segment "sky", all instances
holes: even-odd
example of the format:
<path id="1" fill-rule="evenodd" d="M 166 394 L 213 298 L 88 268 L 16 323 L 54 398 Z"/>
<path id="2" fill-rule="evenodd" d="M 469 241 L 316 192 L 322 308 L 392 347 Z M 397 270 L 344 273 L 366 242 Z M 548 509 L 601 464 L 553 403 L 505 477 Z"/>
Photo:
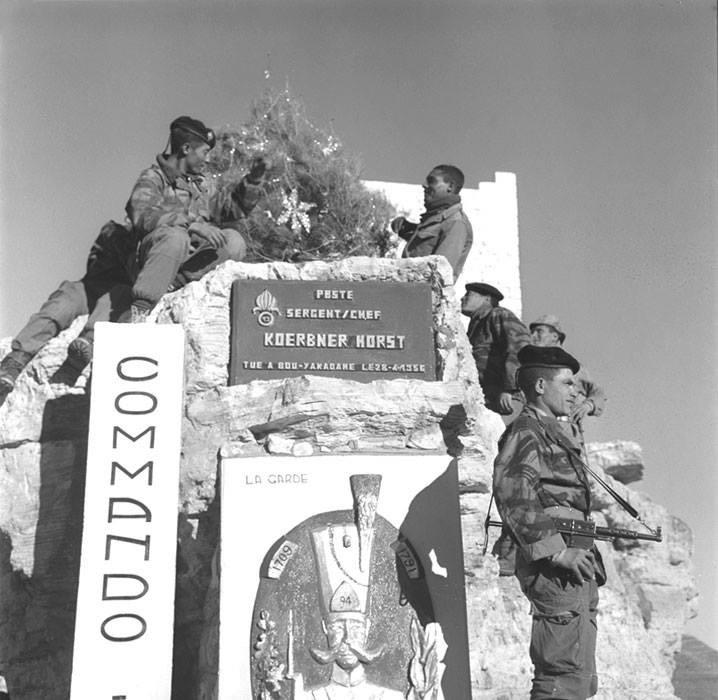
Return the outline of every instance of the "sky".
<path id="1" fill-rule="evenodd" d="M 566 348 L 584 362 L 610 397 L 605 415 L 587 422 L 588 440 L 634 440 L 644 448 L 645 476 L 639 487 L 693 527 L 701 612 L 686 630 L 718 649 L 718 502 L 716 406 L 716 172 L 716 3 L 702 0 L 331 0 L 183 1 L 148 2 L 0 0 L 0 337 L 12 336 L 61 280 L 80 278 L 91 242 L 106 219 L 120 217 L 133 182 L 165 144 L 168 124 L 177 115 L 190 114 L 213 126 L 243 123 L 263 89 L 288 85 L 317 124 L 332 127 L 350 151 L 360 155 L 365 179 L 419 183 L 435 162 L 456 162 L 472 187 L 502 170 L 517 174 L 523 311 L 526 322 L 546 312 L 559 314 L 567 334 Z"/>

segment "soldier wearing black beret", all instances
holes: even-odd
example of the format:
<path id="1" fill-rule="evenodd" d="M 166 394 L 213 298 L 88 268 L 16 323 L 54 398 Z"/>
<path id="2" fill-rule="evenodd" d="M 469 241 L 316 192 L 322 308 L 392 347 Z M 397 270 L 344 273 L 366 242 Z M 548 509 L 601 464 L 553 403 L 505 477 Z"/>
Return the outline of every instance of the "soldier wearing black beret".
<path id="1" fill-rule="evenodd" d="M 570 414 L 576 395 L 575 374 L 581 369 L 578 361 L 559 346 L 541 347 L 528 345 L 519 351 L 518 383 L 526 398 L 524 409 L 502 436 L 494 466 L 493 491 L 504 526 L 517 546 L 516 575 L 523 591 L 530 602 L 533 619 L 530 655 L 535 668 L 530 699 L 539 700 L 551 698 L 583 700 L 595 694 L 597 689 L 595 658 L 598 587 L 605 582 L 605 572 L 598 551 L 567 547 L 551 518 L 587 519 L 591 510 L 589 484 L 580 463 L 580 447 L 562 430 L 557 419 Z"/>
<path id="2" fill-rule="evenodd" d="M 203 171 L 209 152 L 216 142 L 214 132 L 197 119 L 182 115 L 171 122 L 167 147 L 156 158 L 156 162 L 140 174 L 126 205 L 127 220 L 124 225 L 111 221 L 104 225 L 89 254 L 86 273 L 81 280 L 63 282 L 12 341 L 11 351 L 0 361 L 0 405 L 7 398 L 24 368 L 48 341 L 70 326 L 79 315 L 90 314 L 86 326 L 68 347 L 68 360 L 79 371 L 91 361 L 95 321 L 109 320 L 143 320 L 163 295 L 202 275 L 226 259 L 241 260 L 247 251 L 243 220 L 258 202 L 265 172 L 269 166 L 268 159 L 257 157 L 231 197 L 230 206 L 221 206 L 212 180 L 204 178 Z"/>
<path id="3" fill-rule="evenodd" d="M 519 409 L 522 403 L 515 379 L 518 363 L 517 352 L 531 341 L 528 329 L 514 313 L 498 304 L 505 297 L 496 287 L 484 282 L 473 282 L 465 285 L 466 292 L 461 301 L 461 312 L 471 318 L 467 331 L 487 407 L 505 416 L 510 416 Z"/>

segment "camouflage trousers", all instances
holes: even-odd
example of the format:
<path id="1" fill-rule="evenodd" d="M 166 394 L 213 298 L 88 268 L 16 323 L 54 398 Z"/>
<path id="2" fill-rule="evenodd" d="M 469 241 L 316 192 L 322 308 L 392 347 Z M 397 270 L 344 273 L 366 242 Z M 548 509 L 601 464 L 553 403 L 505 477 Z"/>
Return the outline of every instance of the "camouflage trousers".
<path id="1" fill-rule="evenodd" d="M 114 320 L 129 302 L 129 262 L 135 247 L 134 236 L 119 224 L 109 220 L 102 228 L 90 251 L 85 275 L 81 280 L 65 281 L 53 292 L 12 341 L 12 352 L 21 363 L 27 362 L 51 339 L 70 326 L 76 318 L 85 314 L 91 314 L 82 334 L 91 339 L 95 321 L 101 320 Z"/>
<path id="2" fill-rule="evenodd" d="M 523 591 L 531 603 L 532 625 L 530 655 L 535 668 L 530 700 L 584 700 L 596 694 L 598 686 L 595 662 L 595 653 L 597 629 L 596 622 L 598 599 L 598 587 L 596 581 L 588 581 L 579 585 L 562 572 L 558 573 L 545 562 L 537 562 L 529 574 L 517 575 Z"/>
<path id="3" fill-rule="evenodd" d="M 195 237 L 190 235 L 185 227 L 162 226 L 147 234 L 139 244 L 134 262 L 132 296 L 133 304 L 151 309 L 169 289 L 178 289 L 189 281 L 200 278 L 207 272 L 227 260 L 243 260 L 247 249 L 245 238 L 237 231 L 229 228 L 221 229 L 226 239 L 226 244 L 218 249 L 205 245 Z M 178 274 L 183 275 L 182 279 L 178 279 Z"/>

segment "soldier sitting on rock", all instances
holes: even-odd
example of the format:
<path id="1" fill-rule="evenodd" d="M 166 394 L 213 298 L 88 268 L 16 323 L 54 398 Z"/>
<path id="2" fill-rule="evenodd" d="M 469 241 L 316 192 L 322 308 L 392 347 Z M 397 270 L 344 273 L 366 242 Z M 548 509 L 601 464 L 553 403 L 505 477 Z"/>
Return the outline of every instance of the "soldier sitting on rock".
<path id="1" fill-rule="evenodd" d="M 85 276 L 79 281 L 64 281 L 12 341 L 12 349 L 0 364 L 0 404 L 8 396 L 23 369 L 48 341 L 70 326 L 78 316 L 90 313 L 86 326 L 68 348 L 68 360 L 79 370 L 91 361 L 94 325 L 97 320 L 142 321 L 165 292 L 178 289 L 189 281 L 199 278 L 225 260 L 242 260 L 248 246 L 239 228 L 244 228 L 243 220 L 255 206 L 261 193 L 261 186 L 269 161 L 261 157 L 255 158 L 250 169 L 231 196 L 228 205 L 221 207 L 212 181 L 204 178 L 202 173 L 209 152 L 215 142 L 214 133 L 198 120 L 183 115 L 170 124 L 169 151 L 158 155 L 155 163 L 140 174 L 126 206 L 127 224 L 123 226 L 112 221 L 103 227 L 90 252 Z"/>
<path id="2" fill-rule="evenodd" d="M 402 216 L 395 218 L 391 224 L 392 230 L 407 242 L 401 257 L 419 257 L 431 255 L 443 255 L 452 267 L 455 282 L 461 273 L 473 241 L 472 227 L 462 208 L 460 193 L 464 183 L 464 176 L 461 170 L 452 165 L 437 165 L 428 174 L 423 186 L 425 211 L 419 223 L 412 223 Z"/>

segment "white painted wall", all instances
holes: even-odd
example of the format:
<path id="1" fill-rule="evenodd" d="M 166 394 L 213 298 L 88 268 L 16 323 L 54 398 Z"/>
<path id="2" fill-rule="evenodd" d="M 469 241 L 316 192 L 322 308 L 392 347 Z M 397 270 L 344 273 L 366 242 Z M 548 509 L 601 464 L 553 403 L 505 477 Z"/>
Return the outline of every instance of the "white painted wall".
<path id="1" fill-rule="evenodd" d="M 517 182 L 516 174 L 507 172 L 495 172 L 495 181 L 479 182 L 477 188 L 463 188 L 461 194 L 464 209 L 472 224 L 474 235 L 474 243 L 457 286 L 457 296 L 463 295 L 465 283 L 482 281 L 494 285 L 506 295 L 502 305 L 508 307 L 520 317 L 522 309 L 519 261 L 519 248 Z M 370 189 L 383 192 L 399 211 L 413 221 L 417 221 L 423 210 L 423 193 L 420 185 L 377 181 L 365 181 L 365 185 Z"/>

